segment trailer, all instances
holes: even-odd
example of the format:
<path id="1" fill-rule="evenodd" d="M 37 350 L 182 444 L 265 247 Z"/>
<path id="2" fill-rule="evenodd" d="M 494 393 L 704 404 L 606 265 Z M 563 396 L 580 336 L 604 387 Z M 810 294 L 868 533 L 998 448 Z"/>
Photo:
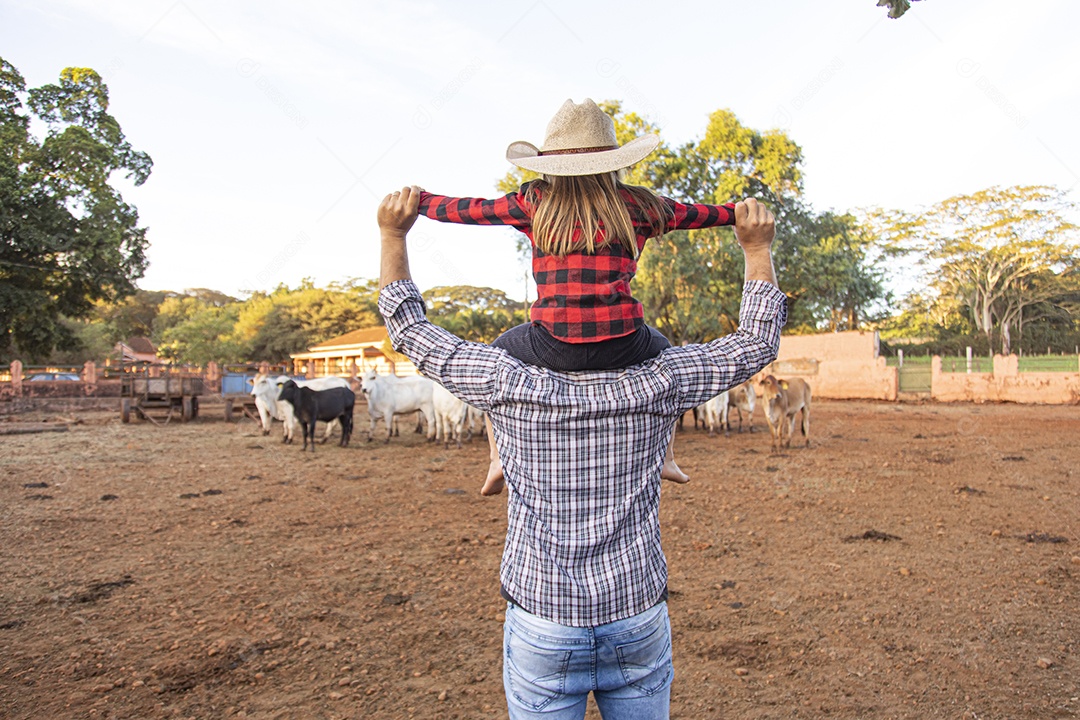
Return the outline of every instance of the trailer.
<path id="1" fill-rule="evenodd" d="M 251 393 L 257 371 L 248 370 L 239 372 L 226 372 L 221 379 L 221 393 L 224 404 L 224 418 L 227 423 L 244 417 L 248 417 L 260 423 L 255 400 Z"/>
<path id="2" fill-rule="evenodd" d="M 168 365 L 152 364 L 133 364 L 125 366 L 121 379 L 121 421 L 128 424 L 133 415 L 156 424 L 166 424 L 174 417 L 178 417 L 185 423 L 198 417 L 199 397 L 204 392 L 204 381 L 200 375 Z"/>

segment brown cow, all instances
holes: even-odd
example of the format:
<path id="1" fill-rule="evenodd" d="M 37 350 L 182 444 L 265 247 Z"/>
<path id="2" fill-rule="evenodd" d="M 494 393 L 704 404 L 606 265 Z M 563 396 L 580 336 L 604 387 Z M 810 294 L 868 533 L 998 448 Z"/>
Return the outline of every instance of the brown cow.
<path id="1" fill-rule="evenodd" d="M 806 445 L 809 446 L 809 416 L 811 396 L 810 386 L 799 377 L 781 381 L 770 374 L 760 381 L 763 398 L 763 407 L 772 437 L 773 452 L 780 452 L 781 446 L 789 448 L 794 429 L 796 412 L 802 411 L 801 430 L 806 439 Z"/>

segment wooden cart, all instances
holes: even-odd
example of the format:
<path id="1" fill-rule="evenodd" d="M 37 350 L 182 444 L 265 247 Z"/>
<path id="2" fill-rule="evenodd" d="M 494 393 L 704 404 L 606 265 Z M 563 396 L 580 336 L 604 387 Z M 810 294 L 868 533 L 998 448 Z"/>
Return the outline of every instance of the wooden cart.
<path id="1" fill-rule="evenodd" d="M 198 417 L 199 397 L 203 392 L 203 377 L 165 365 L 141 365 L 125 367 L 121 385 L 121 418 L 124 423 L 130 422 L 132 414 L 158 424 L 166 424 L 174 417 L 179 417 L 184 423 Z"/>
<path id="2" fill-rule="evenodd" d="M 259 371 L 254 368 L 246 367 L 238 371 L 223 373 L 221 380 L 221 395 L 224 402 L 224 418 L 227 423 L 247 417 L 258 423 L 262 422 L 259 417 L 255 399 L 251 394 L 253 381 Z"/>

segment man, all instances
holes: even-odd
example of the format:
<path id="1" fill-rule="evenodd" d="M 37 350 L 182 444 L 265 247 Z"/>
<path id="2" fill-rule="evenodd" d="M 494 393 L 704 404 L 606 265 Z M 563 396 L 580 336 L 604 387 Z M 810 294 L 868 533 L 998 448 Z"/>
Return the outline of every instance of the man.
<path id="1" fill-rule="evenodd" d="M 667 604 L 667 567 L 660 543 L 659 519 L 660 472 L 676 418 L 689 409 L 752 376 L 775 358 L 785 317 L 785 296 L 777 289 L 771 254 L 774 226 L 772 213 L 752 199 L 736 204 L 736 235 L 744 253 L 746 282 L 738 332 L 707 344 L 670 348 L 654 359 L 624 370 L 561 373 L 521 363 L 495 347 L 465 341 L 425 320 L 423 300 L 409 273 L 405 235 L 416 219 L 419 189 L 414 187 L 387 195 L 378 211 L 382 248 L 379 306 L 395 349 L 407 355 L 420 371 L 466 402 L 488 412 L 504 468 L 508 493 L 508 527 L 500 573 L 501 589 L 508 602 L 504 632 L 504 684 L 511 718 L 583 718 L 590 691 L 605 719 L 668 718 L 673 671 Z"/>

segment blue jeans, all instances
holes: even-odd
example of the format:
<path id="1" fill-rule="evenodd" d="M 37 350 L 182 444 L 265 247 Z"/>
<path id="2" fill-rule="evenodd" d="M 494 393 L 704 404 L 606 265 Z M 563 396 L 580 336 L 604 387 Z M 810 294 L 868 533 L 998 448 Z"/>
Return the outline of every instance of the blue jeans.
<path id="1" fill-rule="evenodd" d="M 542 718 L 546 720 L 584 719 L 588 694 L 592 692 L 604 720 L 651 720 L 668 718 L 673 671 L 670 624 L 665 601 L 650 609 L 630 618 L 591 628 L 578 628 L 560 625 L 531 614 L 509 602 L 504 627 L 504 686 L 511 720 Z"/>

